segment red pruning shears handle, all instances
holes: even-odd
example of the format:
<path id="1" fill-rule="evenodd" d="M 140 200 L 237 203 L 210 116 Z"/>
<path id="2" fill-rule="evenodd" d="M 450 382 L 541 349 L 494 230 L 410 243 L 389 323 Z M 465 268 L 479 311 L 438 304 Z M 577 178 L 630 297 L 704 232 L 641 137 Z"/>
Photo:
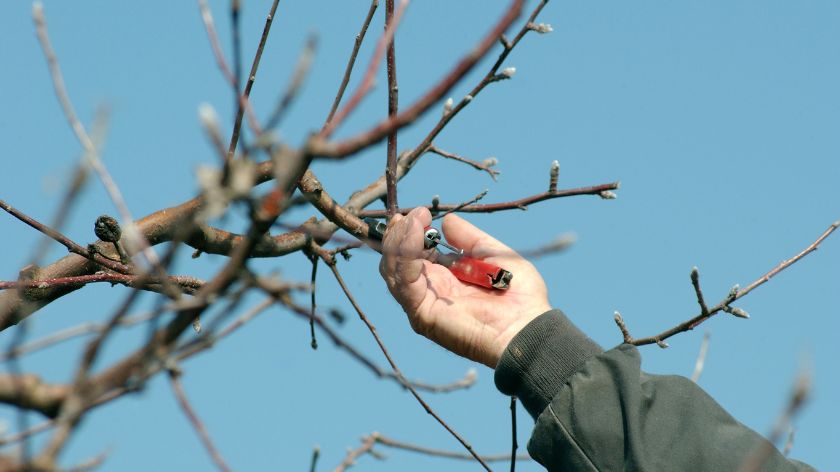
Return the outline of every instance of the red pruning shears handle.
<path id="1" fill-rule="evenodd" d="M 494 289 L 505 290 L 509 288 L 512 277 L 512 273 L 500 267 L 485 261 L 465 256 L 462 256 L 455 259 L 448 267 L 455 277 L 462 281 L 487 288 Z"/>

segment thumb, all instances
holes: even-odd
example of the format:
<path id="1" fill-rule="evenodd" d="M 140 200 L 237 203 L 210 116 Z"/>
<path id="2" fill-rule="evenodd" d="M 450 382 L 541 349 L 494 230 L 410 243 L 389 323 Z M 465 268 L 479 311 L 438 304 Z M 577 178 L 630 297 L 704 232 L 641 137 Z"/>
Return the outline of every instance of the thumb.
<path id="1" fill-rule="evenodd" d="M 514 251 L 507 246 L 464 219 L 454 214 L 450 213 L 444 217 L 442 227 L 445 236 L 448 242 L 456 247 L 462 249 L 473 257 L 480 258 L 495 256 L 509 256 L 515 254 Z"/>

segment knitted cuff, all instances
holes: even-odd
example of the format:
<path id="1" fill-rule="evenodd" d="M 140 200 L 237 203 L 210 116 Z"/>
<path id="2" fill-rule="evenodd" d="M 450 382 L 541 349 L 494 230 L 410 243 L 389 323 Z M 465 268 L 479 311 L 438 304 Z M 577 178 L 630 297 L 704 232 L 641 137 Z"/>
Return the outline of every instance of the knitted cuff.
<path id="1" fill-rule="evenodd" d="M 578 370 L 590 358 L 603 352 L 603 349 L 581 331 L 559 310 L 551 310 L 537 317 L 515 336 L 506 349 L 496 368 L 495 381 L 497 388 L 504 394 L 517 396 L 534 419 L 544 410 L 569 377 Z"/>

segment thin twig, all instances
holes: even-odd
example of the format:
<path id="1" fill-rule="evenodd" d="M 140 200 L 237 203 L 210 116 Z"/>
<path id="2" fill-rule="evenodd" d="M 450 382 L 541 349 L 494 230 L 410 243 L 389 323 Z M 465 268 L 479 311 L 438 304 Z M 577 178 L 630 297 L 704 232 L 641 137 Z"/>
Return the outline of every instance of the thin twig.
<path id="1" fill-rule="evenodd" d="M 431 456 L 472 461 L 476 459 L 471 455 L 466 453 L 429 448 L 399 441 L 375 432 L 376 436 L 376 443 L 393 448 L 419 453 Z M 481 455 L 482 459 L 487 462 L 506 462 L 511 460 L 511 455 L 507 454 L 496 454 L 492 455 Z M 530 456 L 526 454 L 520 454 L 513 457 L 516 461 L 525 460 L 531 460 Z"/>
<path id="2" fill-rule="evenodd" d="M 515 472 L 516 452 L 518 447 L 516 427 L 516 396 L 511 396 L 510 406 L 511 418 L 511 442 L 512 442 L 510 458 L 510 471 Z"/>
<path id="3" fill-rule="evenodd" d="M 276 300 L 296 314 L 307 319 L 314 319 L 315 323 L 337 347 L 347 352 L 353 358 L 369 369 L 376 377 L 393 380 L 405 389 L 405 386 L 395 372 L 385 370 L 377 365 L 345 340 L 317 314 L 313 316 L 309 309 L 297 304 L 285 293 L 275 293 L 266 286 L 259 286 L 273 297 L 267 301 Z M 409 384 L 418 390 L 422 390 L 434 393 L 445 393 L 468 388 L 474 385 L 477 379 L 477 373 L 471 368 L 463 378 L 446 384 L 435 384 L 414 380 L 407 381 Z M 178 360 L 182 359 L 179 355 Z"/>
<path id="4" fill-rule="evenodd" d="M 133 271 L 131 268 L 121 263 L 107 258 L 97 253 L 91 254 L 87 249 L 76 243 L 60 232 L 49 227 L 32 218 L 4 201 L 0 199 L 0 207 L 7 212 L 19 220 L 56 241 L 64 246 L 71 252 L 77 254 L 98 264 L 120 273 L 129 274 Z"/>
<path id="5" fill-rule="evenodd" d="M 180 380 L 181 374 L 177 368 L 169 368 L 168 372 L 171 387 L 180 407 L 191 424 L 214 463 L 223 472 L 229 472 L 231 470 L 214 444 L 205 426 L 192 407 L 187 397 Z"/>
<path id="6" fill-rule="evenodd" d="M 430 415 L 454 437 L 487 471 L 491 470 L 489 467 L 468 442 L 463 438 L 431 408 L 419 394 L 415 388 L 405 378 L 396 364 L 379 336 L 375 327 L 358 304 L 343 279 L 336 266 L 334 259 L 328 256 L 327 252 L 313 243 L 313 249 L 330 268 L 348 300 L 354 308 L 360 318 L 365 324 L 373 336 L 383 354 L 400 382 L 415 398 L 425 410 Z"/>
<path id="7" fill-rule="evenodd" d="M 387 118 L 368 130 L 338 143 L 334 143 L 318 151 L 319 156 L 331 158 L 340 158 L 357 152 L 379 141 L 393 131 L 413 122 L 423 113 L 445 96 L 485 55 L 509 26 L 517 19 L 521 11 L 524 0 L 513 0 L 501 19 L 479 43 L 466 55 L 434 86 L 426 94 L 400 113 L 391 118 Z M 435 128 L 421 145 L 416 148 L 414 152 L 421 153 L 427 148 L 431 141 L 446 125 L 450 119 L 474 97 L 475 92 L 466 96 Z M 507 56 L 512 47 L 504 50 L 490 71 L 494 73 Z M 476 88 L 480 90 L 493 81 L 488 76 Z M 543 0 L 532 15 L 531 23 L 547 0 Z M 517 41 L 530 29 L 525 29 L 517 37 Z"/>
<path id="8" fill-rule="evenodd" d="M 358 53 L 374 14 L 379 4 L 379 0 L 372 0 L 367 14 L 360 31 L 356 36 L 353 49 L 350 56 L 340 85 L 333 103 L 327 118 L 324 124 L 324 128 L 331 122 L 340 104 L 353 70 Z"/>
<path id="9" fill-rule="evenodd" d="M 737 284 L 725 298 L 715 306 L 710 308 L 704 313 L 701 305 L 701 313 L 692 318 L 656 335 L 648 337 L 635 339 L 629 336 L 626 326 L 621 330 L 626 342 L 639 346 L 656 343 L 662 347 L 668 347 L 664 340 L 677 334 L 691 330 L 722 311 L 730 313 L 738 317 L 745 318 L 749 317 L 745 311 L 739 308 L 731 307 L 731 303 L 742 298 L 759 286 L 765 283 L 780 272 L 784 270 L 803 258 L 810 253 L 818 249 L 819 245 L 840 226 L 840 221 L 836 221 L 827 228 L 816 240 L 795 256 L 782 262 L 743 289 L 739 290 Z M 692 283 L 695 283 L 694 271 L 692 271 Z M 701 292 L 697 289 L 698 297 Z"/>
<path id="10" fill-rule="evenodd" d="M 371 59 L 362 80 L 357 88 L 346 104 L 332 116 L 322 129 L 320 133 L 321 137 L 325 138 L 329 137 L 348 115 L 353 112 L 365 96 L 370 92 L 373 87 L 375 80 L 376 71 L 391 41 L 400 22 L 402 16 L 408 4 L 408 0 L 401 0 L 400 4 L 395 12 L 390 24 L 387 27 L 378 41 Z"/>
<path id="11" fill-rule="evenodd" d="M 840 219 L 831 225 L 822 235 L 809 246 L 793 257 L 782 262 L 777 266 L 738 292 L 736 300 L 746 295 L 756 288 L 768 281 L 777 274 L 815 250 L 817 250 L 821 242 L 837 229 L 840 225 Z"/>
<path id="12" fill-rule="evenodd" d="M 494 169 L 489 165 L 473 160 L 464 157 L 441 149 L 434 145 L 430 145 L 427 150 L 428 151 L 446 158 L 458 161 L 467 164 L 475 169 L 487 172 L 495 182 L 500 172 Z"/>
<path id="13" fill-rule="evenodd" d="M 490 213 L 498 211 L 512 210 L 516 209 L 523 210 L 528 206 L 532 204 L 551 199 L 582 195 L 600 195 L 603 191 L 615 190 L 619 188 L 620 182 L 613 182 L 593 186 L 576 188 L 561 190 L 554 192 L 546 192 L 511 201 L 489 204 L 483 204 L 463 206 L 460 204 L 440 204 L 436 207 L 437 211 L 451 211 L 458 207 L 457 213 Z M 365 210 L 358 213 L 359 217 L 371 217 L 380 218 L 384 217 L 386 212 L 383 210 Z M 413 209 L 413 208 L 398 208 L 395 212 L 405 215 Z M 433 209 L 433 205 L 426 205 L 426 208 Z"/>
<path id="14" fill-rule="evenodd" d="M 312 453 L 309 472 L 316 472 L 316 468 L 318 460 L 320 456 L 320 448 L 317 446 L 315 446 Z"/>
<path id="15" fill-rule="evenodd" d="M 692 268 L 690 275 L 691 280 L 697 299 L 698 304 L 701 310 L 701 314 L 708 316 L 709 310 L 705 302 L 702 290 L 700 286 L 699 279 L 699 271 L 696 266 Z"/>
<path id="16" fill-rule="evenodd" d="M 237 110 L 229 146 L 228 153 L 228 161 L 232 160 L 238 143 L 240 139 L 243 115 L 255 81 L 262 54 L 264 50 L 277 8 L 279 0 L 274 0 L 268 13 L 260 41 L 254 56 L 248 78 L 244 89 L 240 96 L 239 88 L 241 80 L 239 70 L 241 66 L 239 58 L 241 51 L 239 37 L 239 23 L 238 19 L 239 11 L 239 0 L 233 0 L 232 3 L 236 8 L 232 8 L 234 41 L 234 65 L 237 70 L 236 75 Z"/>
<path id="17" fill-rule="evenodd" d="M 310 323 L 311 348 L 315 351 L 318 347 L 315 331 L 315 323 L 316 297 L 316 281 L 318 264 L 319 258 L 315 255 L 311 255 L 310 258 L 312 266 L 311 273 L 311 279 L 310 283 L 311 287 L 311 314 Z"/>
<path id="18" fill-rule="evenodd" d="M 482 199 L 487 195 L 488 191 L 486 188 L 485 190 L 481 192 L 469 200 L 461 203 L 450 209 L 437 214 L 433 216 L 433 220 L 442 218 L 451 213 L 461 211 L 465 208 L 474 204 Z M 440 207 L 437 208 L 440 210 Z"/>

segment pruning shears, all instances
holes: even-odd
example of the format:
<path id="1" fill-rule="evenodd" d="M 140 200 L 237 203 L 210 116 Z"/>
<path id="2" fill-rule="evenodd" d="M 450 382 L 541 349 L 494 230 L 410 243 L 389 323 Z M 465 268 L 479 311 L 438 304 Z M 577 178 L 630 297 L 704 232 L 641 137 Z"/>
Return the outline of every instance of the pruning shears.
<path id="1" fill-rule="evenodd" d="M 441 231 L 428 225 L 424 233 L 424 248 L 429 249 L 435 249 L 441 246 L 452 252 L 448 253 L 440 253 L 434 262 L 443 265 L 449 269 L 455 277 L 464 282 L 490 289 L 505 290 L 509 288 L 513 274 L 505 269 L 488 262 L 470 257 L 464 254 L 464 250 L 453 246 L 442 239 Z M 372 218 L 364 218 L 369 227 L 369 236 L 373 239 L 382 240 L 386 229 L 386 223 Z"/>

